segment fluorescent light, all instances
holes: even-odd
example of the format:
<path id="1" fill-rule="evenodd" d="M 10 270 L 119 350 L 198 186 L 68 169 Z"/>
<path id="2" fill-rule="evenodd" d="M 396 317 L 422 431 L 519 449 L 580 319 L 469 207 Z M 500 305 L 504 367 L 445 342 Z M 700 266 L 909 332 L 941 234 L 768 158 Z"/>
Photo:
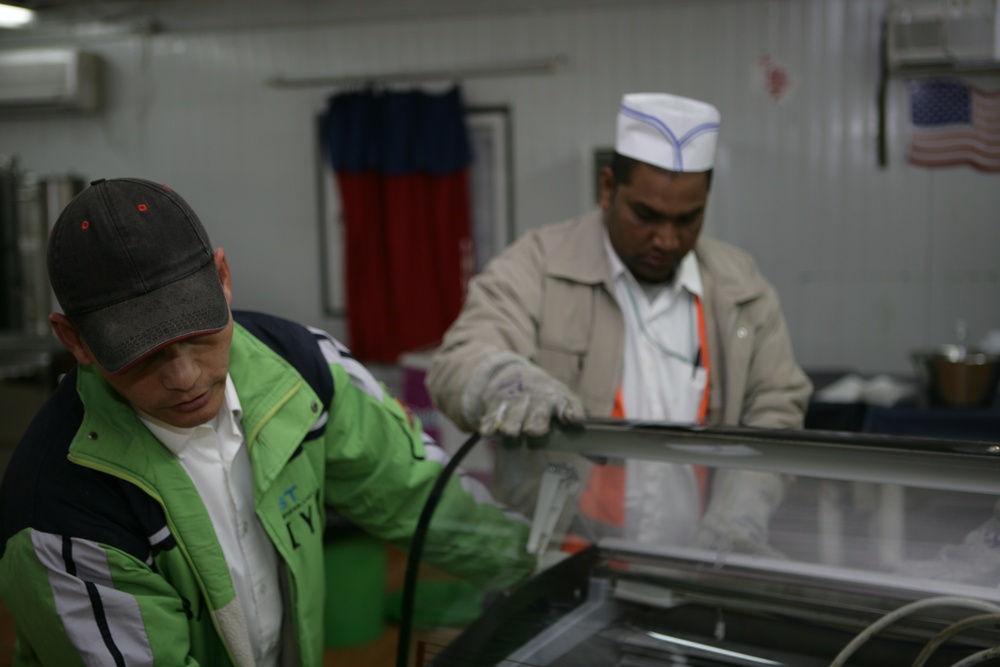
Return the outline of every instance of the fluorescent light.
<path id="1" fill-rule="evenodd" d="M 23 26 L 33 21 L 35 17 L 34 11 L 26 8 L 4 4 L 0 4 L 0 28 L 14 28 Z"/>
<path id="2" fill-rule="evenodd" d="M 784 665 L 782 663 L 767 659 L 727 650 L 696 642 L 686 640 L 650 631 L 645 632 L 650 637 L 669 643 L 691 648 L 725 657 L 734 658 L 747 662 L 765 665 Z"/>

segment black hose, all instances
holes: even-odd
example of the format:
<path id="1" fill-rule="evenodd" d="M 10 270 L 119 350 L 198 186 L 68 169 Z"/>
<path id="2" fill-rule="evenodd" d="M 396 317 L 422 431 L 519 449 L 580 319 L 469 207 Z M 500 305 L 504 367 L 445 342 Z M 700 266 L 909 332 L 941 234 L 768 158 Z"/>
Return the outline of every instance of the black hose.
<path id="1" fill-rule="evenodd" d="M 407 663 L 414 611 L 417 580 L 423 546 L 432 515 L 448 481 L 460 463 L 479 439 L 479 434 L 474 432 L 462 445 L 445 465 L 428 497 L 418 521 L 408 553 L 407 566 L 402 595 L 396 667 L 408 667 Z"/>

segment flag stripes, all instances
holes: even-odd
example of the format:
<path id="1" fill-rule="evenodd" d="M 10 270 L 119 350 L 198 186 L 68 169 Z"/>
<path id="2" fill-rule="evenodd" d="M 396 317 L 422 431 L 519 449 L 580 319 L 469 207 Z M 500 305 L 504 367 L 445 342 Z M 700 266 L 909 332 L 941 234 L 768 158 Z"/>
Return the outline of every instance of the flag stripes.
<path id="1" fill-rule="evenodd" d="M 917 80 L 908 82 L 911 110 L 911 135 L 907 159 L 911 164 L 924 167 L 939 167 L 967 165 L 983 171 L 1000 171 L 1000 92 L 989 92 L 953 79 Z"/>

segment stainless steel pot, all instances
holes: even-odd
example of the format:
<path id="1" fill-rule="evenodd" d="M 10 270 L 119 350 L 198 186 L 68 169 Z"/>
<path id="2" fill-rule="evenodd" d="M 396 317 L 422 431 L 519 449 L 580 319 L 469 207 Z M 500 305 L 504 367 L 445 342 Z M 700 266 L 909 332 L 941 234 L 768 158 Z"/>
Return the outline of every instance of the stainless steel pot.
<path id="1" fill-rule="evenodd" d="M 1000 377 L 1000 354 L 994 354 L 959 345 L 950 344 L 911 352 L 911 358 L 916 374 L 931 404 L 958 407 L 979 407 L 992 404 L 995 398 Z"/>

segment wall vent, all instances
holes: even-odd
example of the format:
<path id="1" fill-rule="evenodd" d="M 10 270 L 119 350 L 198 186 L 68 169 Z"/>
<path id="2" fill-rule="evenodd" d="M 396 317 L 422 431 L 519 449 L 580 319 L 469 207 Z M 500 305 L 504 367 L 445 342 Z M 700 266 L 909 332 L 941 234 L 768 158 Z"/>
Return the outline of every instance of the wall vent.
<path id="1" fill-rule="evenodd" d="M 894 70 L 933 67 L 950 67 L 956 69 L 984 67 L 997 67 L 1000 63 L 1000 22 L 997 10 L 997 0 L 954 0 L 894 6 L 887 14 L 886 42 L 888 66 Z"/>

